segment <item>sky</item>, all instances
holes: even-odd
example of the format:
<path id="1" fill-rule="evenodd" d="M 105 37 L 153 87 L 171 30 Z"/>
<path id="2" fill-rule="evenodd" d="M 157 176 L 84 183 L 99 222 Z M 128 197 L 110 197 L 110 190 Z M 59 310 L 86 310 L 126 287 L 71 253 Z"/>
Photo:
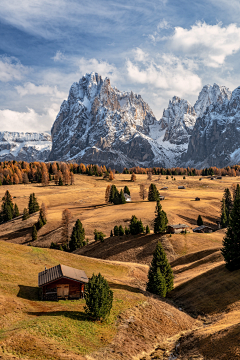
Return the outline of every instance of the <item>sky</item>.
<path id="1" fill-rule="evenodd" d="M 152 109 L 157 119 L 161 118 L 163 110 L 174 95 L 183 98 L 194 104 L 203 85 L 216 83 L 227 87 L 232 91 L 240 85 L 240 0 L 123 0 L 119 1 L 103 0 L 1 0 L 0 25 L 0 131 L 50 131 L 63 100 L 67 99 L 70 86 L 85 74 L 94 71 L 105 77 L 109 77 L 112 85 L 123 91 L 132 91 L 141 95 Z"/>

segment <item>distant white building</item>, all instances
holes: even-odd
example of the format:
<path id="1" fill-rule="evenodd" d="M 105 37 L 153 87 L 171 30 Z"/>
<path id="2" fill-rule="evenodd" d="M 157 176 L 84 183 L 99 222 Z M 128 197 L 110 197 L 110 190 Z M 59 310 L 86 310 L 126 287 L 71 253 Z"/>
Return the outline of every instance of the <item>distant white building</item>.
<path id="1" fill-rule="evenodd" d="M 131 196 L 126 193 L 124 193 L 124 195 L 126 202 L 131 202 Z"/>

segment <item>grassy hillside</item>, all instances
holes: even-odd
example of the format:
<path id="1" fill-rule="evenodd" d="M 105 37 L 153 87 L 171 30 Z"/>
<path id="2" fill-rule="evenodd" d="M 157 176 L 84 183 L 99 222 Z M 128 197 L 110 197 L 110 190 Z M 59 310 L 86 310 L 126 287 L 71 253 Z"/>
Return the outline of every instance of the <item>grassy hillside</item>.
<path id="1" fill-rule="evenodd" d="M 109 359 L 131 359 L 140 352 L 149 351 L 154 345 L 167 338 L 192 327 L 194 323 L 193 319 L 167 302 L 152 298 L 137 288 L 145 286 L 147 270 L 147 266 L 128 263 L 113 263 L 48 249 L 43 249 L 7 243 L 0 241 L 0 356 L 4 359 L 81 359 L 87 354 L 93 353 L 92 358 L 106 358 L 106 351 Z M 99 272 L 107 278 L 114 293 L 113 307 L 110 318 L 105 323 L 93 322 L 84 315 L 84 300 L 51 302 L 43 302 L 38 300 L 37 274 L 46 267 L 48 268 L 59 263 L 85 270 L 88 276 Z"/>

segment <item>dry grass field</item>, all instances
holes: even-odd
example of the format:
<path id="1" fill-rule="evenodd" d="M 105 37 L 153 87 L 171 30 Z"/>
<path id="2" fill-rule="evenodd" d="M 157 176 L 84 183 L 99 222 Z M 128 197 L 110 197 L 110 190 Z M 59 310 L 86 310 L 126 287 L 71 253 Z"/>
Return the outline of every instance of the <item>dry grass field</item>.
<path id="1" fill-rule="evenodd" d="M 104 204 L 105 190 L 109 182 L 100 178 L 76 175 L 75 185 L 59 187 L 52 184 L 46 187 L 37 184 L 6 186 L 0 186 L 0 197 L 8 188 L 21 212 L 27 206 L 30 193 L 34 192 L 39 202 L 44 202 L 48 208 L 48 222 L 38 233 L 38 241 L 31 244 L 31 228 L 38 218 L 37 214 L 25 221 L 17 219 L 0 226 L 0 359 L 112 359 L 183 359 L 231 360 L 240 358 L 240 329 L 239 325 L 240 311 L 240 271 L 227 272 L 220 251 L 225 231 L 217 229 L 216 222 L 220 216 L 220 202 L 224 189 L 240 182 L 239 178 L 225 177 L 220 180 L 204 179 L 200 181 L 198 177 L 189 177 L 175 176 L 176 180 L 170 178 L 154 176 L 152 180 L 166 199 L 161 202 L 171 224 L 183 223 L 188 225 L 189 233 L 159 236 L 154 234 L 134 236 L 108 237 L 114 225 L 129 225 L 130 217 L 134 214 L 153 230 L 155 203 L 139 200 L 139 183 L 150 185 L 146 175 L 137 175 L 136 182 L 130 182 L 130 175 L 118 174 L 112 183 L 120 189 L 127 185 L 131 191 L 132 202 L 122 205 L 108 205 Z M 84 316 L 84 301 L 61 301 L 57 303 L 43 302 L 38 301 L 37 274 L 45 266 L 49 267 L 60 263 L 85 270 L 88 276 L 99 271 L 107 278 L 114 292 L 114 302 L 112 314 L 106 323 L 93 323 Z M 148 268 L 156 243 L 161 239 L 174 272 L 174 282 L 175 288 L 168 300 L 163 301 L 144 292 Z M 82 222 L 91 244 L 73 254 L 47 249 L 52 241 L 57 242 L 61 241 L 61 219 L 62 211 L 67 208 L 72 212 L 72 227 L 78 217 Z M 205 223 L 218 231 L 208 234 L 197 234 L 192 232 L 199 214 Z M 103 243 L 92 242 L 94 228 L 105 233 L 107 237 Z M 178 190 L 178 185 L 184 185 L 186 190 Z M 169 186 L 167 191 L 160 190 L 163 186 Z M 200 197 L 201 201 L 194 201 L 196 196 Z"/>

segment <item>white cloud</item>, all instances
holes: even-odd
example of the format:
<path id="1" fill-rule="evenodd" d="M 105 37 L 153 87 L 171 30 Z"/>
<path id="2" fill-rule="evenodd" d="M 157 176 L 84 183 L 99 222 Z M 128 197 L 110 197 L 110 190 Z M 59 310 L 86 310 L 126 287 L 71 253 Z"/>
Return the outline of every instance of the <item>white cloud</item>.
<path id="1" fill-rule="evenodd" d="M 224 64 L 226 57 L 235 53 L 240 49 L 240 28 L 234 23 L 222 28 L 221 24 L 213 25 L 209 25 L 205 23 L 198 22 L 188 30 L 181 27 L 176 27 L 173 35 L 170 39 L 170 44 L 172 49 L 183 52 L 186 55 L 190 57 L 195 57 L 202 61 L 204 65 L 217 68 Z"/>
<path id="2" fill-rule="evenodd" d="M 149 54 L 148 54 L 141 49 L 139 48 L 137 48 L 133 50 L 134 60 L 140 62 L 144 62 L 148 60 L 149 56 Z"/>
<path id="3" fill-rule="evenodd" d="M 108 63 L 104 61 L 97 61 L 99 60 L 93 58 L 88 60 L 86 58 L 82 58 L 79 60 L 77 60 L 81 74 L 83 75 L 86 73 L 96 72 L 100 74 L 103 78 L 105 77 L 109 77 L 113 82 L 117 80 L 119 77 L 117 68 L 115 66 Z"/>
<path id="4" fill-rule="evenodd" d="M 61 51 L 57 51 L 55 55 L 52 59 L 55 61 L 53 62 L 60 62 L 65 60 L 65 56 Z"/>
<path id="5" fill-rule="evenodd" d="M 159 56 L 158 61 L 154 61 L 152 60 L 142 66 L 139 64 L 135 64 L 129 60 L 127 62 L 127 69 L 129 78 L 134 82 L 152 86 L 151 92 L 156 91 L 156 89 L 160 89 L 164 90 L 170 94 L 174 94 L 180 96 L 187 94 L 193 93 L 197 94 L 201 88 L 202 85 L 200 77 L 194 73 L 195 66 L 193 62 L 186 59 L 181 59 L 169 54 L 166 54 Z"/>
<path id="6" fill-rule="evenodd" d="M 4 56 L 0 58 L 0 81 L 5 82 L 7 82 L 15 80 L 21 80 L 28 71 L 28 68 L 24 66 L 16 59 L 12 57 L 8 57 Z"/>
<path id="7" fill-rule="evenodd" d="M 33 109 L 27 108 L 27 112 L 21 112 L 13 111 L 8 109 L 0 110 L 0 125 L 1 131 L 7 131 L 28 132 L 26 131 L 39 132 L 46 131 L 50 129 L 54 120 L 59 109 L 58 105 L 57 108 L 53 103 L 52 108 L 46 109 L 45 113 L 39 114 Z"/>
<path id="8" fill-rule="evenodd" d="M 165 29 L 169 29 L 170 27 L 169 23 L 164 19 L 162 21 L 161 20 L 157 26 L 157 29 L 160 30 Z"/>
<path id="9" fill-rule="evenodd" d="M 55 98 L 64 99 L 67 95 L 66 93 L 62 92 L 57 89 L 57 86 L 52 87 L 48 85 L 41 85 L 37 86 L 34 84 L 30 82 L 26 83 L 25 82 L 24 86 L 17 86 L 15 87 L 18 93 L 21 97 L 27 95 L 51 95 Z"/>

